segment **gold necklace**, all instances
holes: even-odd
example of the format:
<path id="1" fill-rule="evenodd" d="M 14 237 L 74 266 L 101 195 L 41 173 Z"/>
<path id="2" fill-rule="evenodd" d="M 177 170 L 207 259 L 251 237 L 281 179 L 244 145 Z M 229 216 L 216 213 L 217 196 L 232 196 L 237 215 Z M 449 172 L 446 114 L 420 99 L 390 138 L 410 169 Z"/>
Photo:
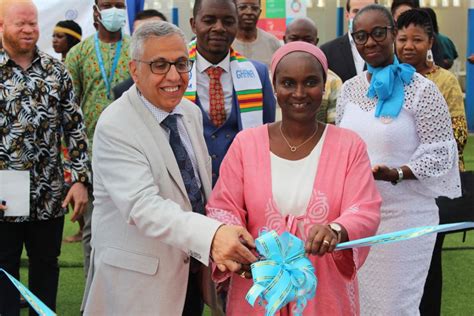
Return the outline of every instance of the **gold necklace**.
<path id="1" fill-rule="evenodd" d="M 316 128 L 313 134 L 307 139 L 304 142 L 297 146 L 292 146 L 287 139 L 284 134 L 282 130 L 282 122 L 280 122 L 280 127 L 279 125 L 280 132 L 283 138 L 287 144 L 290 149 L 291 152 L 296 152 L 300 147 L 304 145 L 312 139 L 316 134 L 318 131 L 319 125 L 317 122 Z"/>

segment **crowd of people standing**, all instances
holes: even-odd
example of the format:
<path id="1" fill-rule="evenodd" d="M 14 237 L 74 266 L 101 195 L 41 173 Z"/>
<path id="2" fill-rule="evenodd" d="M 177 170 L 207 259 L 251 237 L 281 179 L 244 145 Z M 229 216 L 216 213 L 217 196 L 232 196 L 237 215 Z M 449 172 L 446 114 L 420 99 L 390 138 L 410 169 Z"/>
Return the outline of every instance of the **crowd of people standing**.
<path id="1" fill-rule="evenodd" d="M 347 0 L 348 33 L 319 47 L 317 23 L 305 17 L 289 23 L 282 42 L 256 25 L 262 11 L 260 0 L 195 0 L 190 23 L 195 38 L 188 43 L 182 31 L 154 9 L 137 14 L 131 37 L 121 31 L 126 22 L 126 0 L 95 0 L 91 9 L 96 33 L 83 39 L 81 27 L 71 20 L 57 22 L 51 44 L 62 60 L 54 59 L 36 47 L 40 31 L 37 9 L 31 0 L 2 0 L 0 10 L 0 175 L 4 177 L 27 172 L 30 208 L 24 216 L 8 216 L 10 200 L 0 206 L 0 267 L 18 279 L 22 247 L 27 248 L 29 276 L 28 287 L 49 307 L 55 311 L 65 214 L 72 209 L 71 219 L 80 223 L 79 233 L 64 240 L 83 243 L 86 286 L 81 311 L 84 315 L 202 315 L 205 303 L 214 315 L 265 315 L 265 306 L 251 307 L 245 297 L 252 284 L 251 264 L 259 260 L 254 241 L 262 231 L 290 232 L 304 241 L 305 251 L 319 280 L 315 298 L 308 301 L 303 315 L 439 315 L 441 291 L 429 294 L 425 285 L 442 281 L 437 277 L 429 278 L 440 254 L 443 237 L 430 236 L 379 247 L 334 251 L 338 243 L 418 226 L 436 225 L 440 222 L 436 197 L 456 198 L 461 195 L 459 172 L 464 170 L 463 150 L 468 138 L 461 87 L 448 69 L 458 54 L 440 32 L 430 10 L 420 9 L 417 1 L 393 1 L 392 11 L 372 0 Z M 20 315 L 20 295 L 3 273 L 0 277 L 0 315 Z M 280 309 L 279 315 L 294 315 L 299 307 L 292 303 Z M 423 305 L 433 297 L 435 303 Z"/>

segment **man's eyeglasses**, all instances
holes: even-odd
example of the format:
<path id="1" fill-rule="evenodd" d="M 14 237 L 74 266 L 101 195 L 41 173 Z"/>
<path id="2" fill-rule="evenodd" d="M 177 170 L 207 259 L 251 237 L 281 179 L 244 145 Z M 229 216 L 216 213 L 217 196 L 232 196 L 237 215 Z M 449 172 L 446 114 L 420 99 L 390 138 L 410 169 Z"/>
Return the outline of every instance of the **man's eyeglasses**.
<path id="1" fill-rule="evenodd" d="M 150 68 L 151 72 L 155 74 L 167 74 L 171 68 L 172 65 L 174 65 L 178 73 L 187 73 L 191 71 L 193 65 L 193 61 L 191 60 L 180 60 L 173 62 L 169 62 L 164 60 L 152 61 L 149 62 L 135 59 L 135 61 L 147 64 L 151 67 Z"/>
<path id="2" fill-rule="evenodd" d="M 245 4 L 239 4 L 237 7 L 238 11 L 247 11 L 245 10 L 249 9 L 253 12 L 259 12 L 261 8 L 260 7 L 259 5 Z"/>
<path id="3" fill-rule="evenodd" d="M 354 41 L 357 45 L 363 45 L 367 43 L 369 36 L 376 42 L 381 42 L 386 39 L 387 35 L 389 29 L 392 29 L 392 27 L 387 26 L 385 27 L 376 27 L 369 33 L 363 30 L 352 33 L 351 34 Z"/>

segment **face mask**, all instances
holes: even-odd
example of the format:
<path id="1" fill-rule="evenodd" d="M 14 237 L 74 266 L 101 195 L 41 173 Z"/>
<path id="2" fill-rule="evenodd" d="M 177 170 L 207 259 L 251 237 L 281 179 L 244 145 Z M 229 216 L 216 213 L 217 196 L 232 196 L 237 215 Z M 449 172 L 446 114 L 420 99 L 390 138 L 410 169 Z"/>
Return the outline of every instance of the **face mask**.
<path id="1" fill-rule="evenodd" d="M 352 32 L 353 24 L 353 18 L 351 18 L 350 20 L 349 18 L 348 25 L 348 32 L 352 33 L 350 32 Z"/>
<path id="2" fill-rule="evenodd" d="M 120 9 L 113 7 L 112 8 L 101 10 L 97 10 L 100 12 L 100 16 L 99 20 L 106 30 L 110 32 L 116 32 L 120 30 L 124 26 L 126 22 L 126 9 Z"/>

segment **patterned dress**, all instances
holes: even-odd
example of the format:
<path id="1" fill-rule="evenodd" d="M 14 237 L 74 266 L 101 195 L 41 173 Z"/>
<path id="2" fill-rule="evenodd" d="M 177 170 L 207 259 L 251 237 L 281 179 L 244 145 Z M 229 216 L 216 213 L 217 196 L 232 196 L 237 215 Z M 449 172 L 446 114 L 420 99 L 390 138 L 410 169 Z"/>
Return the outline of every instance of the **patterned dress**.
<path id="1" fill-rule="evenodd" d="M 320 107 L 317 114 L 317 118 L 319 121 L 334 124 L 336 119 L 336 109 L 337 99 L 340 93 L 341 88 L 343 83 L 341 78 L 337 74 L 330 70 L 328 70 L 326 83 L 324 92 Z"/>
<path id="2" fill-rule="evenodd" d="M 87 141 L 82 113 L 75 99 L 71 79 L 62 63 L 37 49 L 31 66 L 25 71 L 13 61 L 4 50 L 0 50 L 0 170 L 30 170 L 30 216 L 22 217 L 7 217 L 3 220 L 18 222 L 38 220 L 47 220 L 62 216 L 67 213 L 67 209 L 61 207 L 65 192 L 62 161 L 60 152 L 61 138 L 64 137 L 71 157 L 71 172 L 72 182 L 89 183 L 89 160 L 87 152 Z"/>
<path id="3" fill-rule="evenodd" d="M 65 62 L 66 66 L 72 77 L 75 93 L 78 97 L 81 108 L 84 113 L 84 117 L 89 144 L 89 148 L 91 153 L 93 136 L 97 121 L 104 108 L 110 104 L 113 100 L 113 92 L 108 98 L 105 84 L 103 79 L 95 49 L 94 34 L 73 47 L 68 53 Z M 123 34 L 122 44 L 120 55 L 111 86 L 113 87 L 124 80 L 130 77 L 128 65 L 129 59 L 129 46 L 130 38 Z M 107 76 L 109 78 L 113 63 L 116 51 L 117 43 L 105 43 L 99 40 L 99 46 Z"/>
<path id="4" fill-rule="evenodd" d="M 463 151 L 467 142 L 468 132 L 464 104 L 464 97 L 461 88 L 457 79 L 451 72 L 437 66 L 435 70 L 427 74 L 426 77 L 435 83 L 438 88 L 441 92 L 448 106 L 449 112 L 451 116 L 451 121 L 455 140 L 457 144 L 459 159 L 459 167 L 460 171 L 465 171 Z"/>
<path id="5" fill-rule="evenodd" d="M 453 136 L 448 108 L 442 95 L 433 83 L 416 72 L 410 84 L 405 86 L 404 104 L 399 116 L 391 121 L 384 121 L 374 116 L 377 99 L 371 99 L 366 96 L 369 86 L 365 72 L 344 83 L 337 105 L 337 124 L 357 132 L 366 143 L 372 165 L 383 164 L 392 168 L 407 165 L 418 180 L 406 180 L 394 185 L 385 181 L 375 181 L 382 196 L 381 221 L 377 235 L 418 226 L 437 225 L 439 221 L 438 209 L 434 198 L 441 195 L 453 198 L 461 195 L 456 142 Z M 373 247 L 365 263 L 359 273 L 361 315 L 418 315 L 420 302 L 434 246 L 436 235 L 430 235 L 407 241 Z"/>

